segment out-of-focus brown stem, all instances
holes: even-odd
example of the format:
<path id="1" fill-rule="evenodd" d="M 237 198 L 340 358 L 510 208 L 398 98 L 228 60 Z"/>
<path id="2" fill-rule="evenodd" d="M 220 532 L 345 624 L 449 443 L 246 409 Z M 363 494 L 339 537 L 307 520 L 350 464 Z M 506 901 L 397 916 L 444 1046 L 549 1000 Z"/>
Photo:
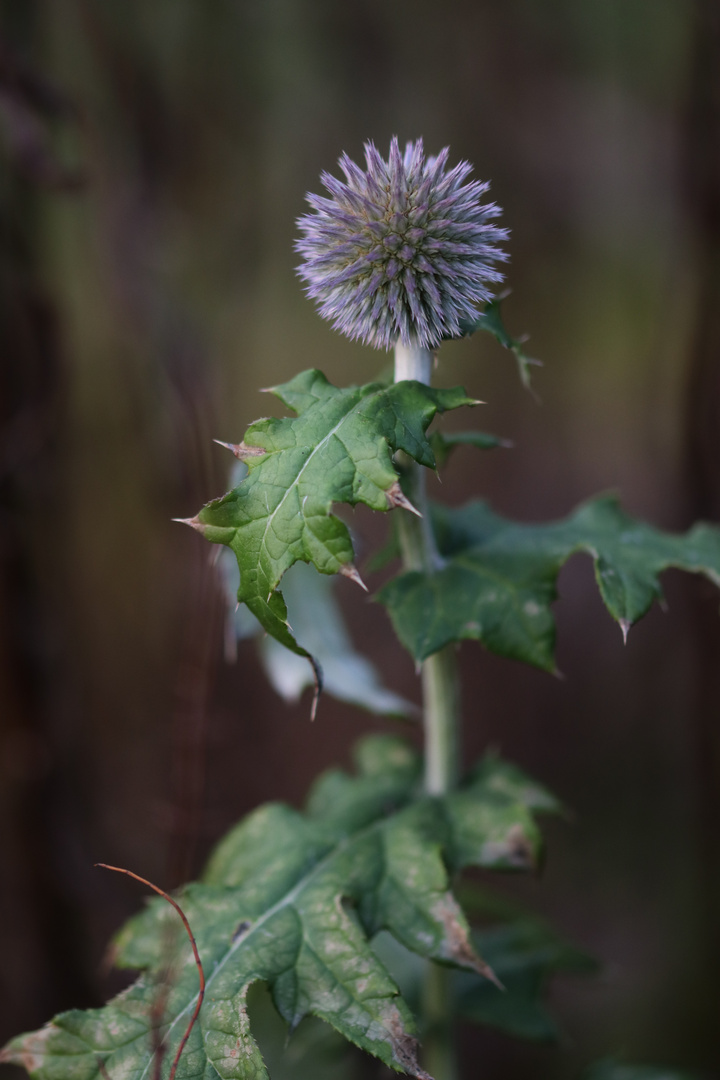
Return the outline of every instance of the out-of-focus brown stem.
<path id="1" fill-rule="evenodd" d="M 187 919 L 180 905 L 166 892 L 148 880 L 127 869 L 96 862 L 95 867 L 103 868 L 124 874 L 143 884 L 151 889 L 173 906 L 180 918 L 190 941 L 199 976 L 199 989 L 195 1008 L 176 1052 L 171 1068 L 168 1080 L 175 1080 L 175 1076 L 180 1059 L 202 1006 L 205 992 L 205 980 L 204 971 L 194 935 Z M 159 1052 L 156 1057 L 160 1057 Z"/>

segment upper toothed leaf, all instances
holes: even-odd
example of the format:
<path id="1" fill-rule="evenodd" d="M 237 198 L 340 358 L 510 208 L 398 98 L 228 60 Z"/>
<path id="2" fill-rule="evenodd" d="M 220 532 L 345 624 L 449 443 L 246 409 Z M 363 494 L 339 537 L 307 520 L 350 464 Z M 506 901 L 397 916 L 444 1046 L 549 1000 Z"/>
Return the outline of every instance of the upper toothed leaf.
<path id="1" fill-rule="evenodd" d="M 435 467 L 435 459 L 425 431 L 436 413 L 474 403 L 461 388 L 440 391 L 411 380 L 387 386 L 375 384 L 339 390 L 317 370 L 308 370 L 272 392 L 297 414 L 296 418 L 258 420 L 246 431 L 243 453 L 248 469 L 247 476 L 235 489 L 204 507 L 193 522 L 208 540 L 230 546 L 237 557 L 241 577 L 238 599 L 248 606 L 268 633 L 299 655 L 308 655 L 289 629 L 284 601 L 277 589 L 284 572 L 298 560 L 313 564 L 322 573 L 342 573 L 352 566 L 353 550 L 348 527 L 330 512 L 334 502 L 363 503 L 378 511 L 404 502 L 391 454 L 400 449 L 425 466 Z M 263 451 L 248 455 L 248 447 Z"/>
<path id="2" fill-rule="evenodd" d="M 387 606 L 397 634 L 415 658 L 421 661 L 450 642 L 468 638 L 478 640 L 493 652 L 552 671 L 554 667 L 555 622 L 550 608 L 556 597 L 556 581 L 561 567 L 575 551 L 592 555 L 599 592 L 610 614 L 619 622 L 624 634 L 662 595 L 658 574 L 671 567 L 702 574 L 720 586 L 720 528 L 698 524 L 684 536 L 665 533 L 627 517 L 613 496 L 605 496 L 586 503 L 564 520 L 538 525 L 523 525 L 500 518 L 480 501 L 455 510 L 436 509 L 435 520 L 444 566 L 435 573 L 404 572 L 380 590 L 379 599 Z"/>

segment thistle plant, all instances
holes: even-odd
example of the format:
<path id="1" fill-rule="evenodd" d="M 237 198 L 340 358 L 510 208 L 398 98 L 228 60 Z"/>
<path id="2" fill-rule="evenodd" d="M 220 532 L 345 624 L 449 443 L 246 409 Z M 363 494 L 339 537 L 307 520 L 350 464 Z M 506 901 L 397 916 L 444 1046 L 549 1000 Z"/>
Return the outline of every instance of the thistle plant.
<path id="1" fill-rule="evenodd" d="M 167 956 L 170 908 L 158 898 L 121 930 L 113 946 L 118 964 L 142 970 L 137 982 L 101 1009 L 62 1013 L 39 1031 L 13 1039 L 0 1059 L 22 1065 L 38 1080 L 119 1080 L 154 1077 L 254 1080 L 269 1076 L 266 1060 L 272 1060 L 275 1080 L 302 1073 L 296 1057 L 290 1074 L 273 1044 L 261 1047 L 256 1039 L 254 984 L 264 983 L 296 1046 L 316 1051 L 305 1076 L 353 1075 L 353 1058 L 337 1058 L 339 1037 L 418 1080 L 451 1080 L 460 1075 L 453 1044 L 454 1017 L 491 1025 L 524 1038 L 551 1039 L 556 1031 L 542 1003 L 542 990 L 553 971 L 582 969 L 588 962 L 533 916 L 458 880 L 467 867 L 503 872 L 533 870 L 543 850 L 538 819 L 561 808 L 544 787 L 492 753 L 467 771 L 458 756 L 461 704 L 454 650 L 468 638 L 496 654 L 554 671 L 556 575 L 575 551 L 591 555 L 601 598 L 624 635 L 662 594 L 658 574 L 672 565 L 720 582 L 720 529 L 700 524 L 680 537 L 631 520 L 607 495 L 587 502 L 564 520 L 529 527 L 503 519 L 480 500 L 452 510 L 431 504 L 425 489 L 426 470 L 442 469 L 459 443 L 488 450 L 502 441 L 477 430 L 448 435 L 428 427 L 447 410 L 478 404 L 460 388 L 432 388 L 436 347 L 442 342 L 483 329 L 516 355 L 525 382 L 530 361 L 506 329 L 492 291 L 499 281 L 506 232 L 495 224 L 499 212 L 465 162 L 448 169 L 448 150 L 426 159 L 421 141 L 408 144 L 403 156 L 393 139 L 387 162 L 368 142 L 364 171 L 343 155 L 344 181 L 323 175 L 329 197 L 307 196 L 313 212 L 300 218 L 300 274 L 322 314 L 339 330 L 378 348 L 395 348 L 395 381 L 336 387 L 313 369 L 272 390 L 291 416 L 258 420 L 230 450 L 244 464 L 230 491 L 203 507 L 187 524 L 235 556 L 239 573 L 237 596 L 257 629 L 310 666 L 316 705 L 322 685 L 322 659 L 306 620 L 290 618 L 281 587 L 310 605 L 315 571 L 362 583 L 348 527 L 332 512 L 335 502 L 391 513 L 400 566 L 376 596 L 422 673 L 424 754 L 392 735 L 368 737 L 355 750 L 355 773 L 332 769 L 315 782 L 302 813 L 280 803 L 261 806 L 219 842 L 200 881 L 188 885 L 176 896 L 192 933 Z M 395 713 L 400 698 L 380 690 L 370 666 L 357 665 L 353 700 Z M 605 1080 L 650 1080 L 671 1075 L 603 1063 L 586 1075 Z M 340 627 L 327 587 L 313 601 Z M 311 1016 L 326 1023 L 322 1035 L 312 1029 Z M 326 704 L 318 722 L 329 722 L 332 709 Z"/>

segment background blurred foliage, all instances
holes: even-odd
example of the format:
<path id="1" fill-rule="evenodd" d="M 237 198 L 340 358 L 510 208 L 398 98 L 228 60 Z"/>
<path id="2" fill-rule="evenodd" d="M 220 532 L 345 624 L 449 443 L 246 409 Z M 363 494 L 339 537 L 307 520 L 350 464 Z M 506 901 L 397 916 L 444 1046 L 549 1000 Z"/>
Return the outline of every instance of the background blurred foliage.
<path id="1" fill-rule="evenodd" d="M 488 401 L 475 422 L 516 442 L 486 456 L 460 449 L 442 485 L 449 502 L 484 492 L 501 512 L 540 520 L 560 515 L 597 490 L 616 488 L 628 509 L 666 528 L 684 528 L 698 515 L 720 520 L 720 16 L 713 0 L 392 0 L 103 0 L 0 0 L 0 835 L 3 885 L 0 903 L 2 1037 L 38 1025 L 58 1008 L 95 1004 L 121 984 L 100 963 L 109 934 L 140 902 L 133 889 L 91 873 L 94 859 L 121 864 L 168 886 L 196 872 L 210 845 L 240 814 L 267 797 L 299 800 L 317 769 L 341 757 L 361 731 L 393 727 L 327 700 L 310 728 L 306 702 L 289 709 L 267 689 L 250 645 L 232 669 L 221 665 L 222 605 L 201 543 L 169 523 L 222 491 L 230 462 L 210 437 L 235 441 L 269 403 L 255 392 L 312 365 L 339 383 L 373 378 L 387 358 L 338 337 L 318 318 L 294 276 L 294 218 L 342 149 L 358 158 L 364 141 L 423 136 L 430 152 L 446 144 L 492 182 L 512 234 L 506 319 L 512 333 L 532 332 L 530 351 L 547 365 L 534 376 L 542 407 L 520 390 L 512 362 L 485 335 L 443 347 L 441 377 Z M 494 742 L 574 807 L 575 823 L 553 826 L 543 880 L 508 884 L 605 965 L 600 979 L 559 984 L 554 994 L 567 1040 L 561 1050 L 518 1047 L 498 1034 L 467 1035 L 468 1075 L 561 1077 L 605 1053 L 711 1070 L 717 1058 L 718 950 L 718 601 L 709 585 L 668 576 L 671 618 L 655 612 L 633 631 L 627 648 L 594 596 L 589 565 L 576 559 L 562 573 L 558 634 L 563 683 L 465 647 L 467 756 Z M 355 637 L 399 694 L 417 695 L 411 662 L 394 643 L 383 612 L 344 584 L 339 591 Z M 358 512 L 354 522 L 364 554 L 383 537 L 386 521 Z"/>

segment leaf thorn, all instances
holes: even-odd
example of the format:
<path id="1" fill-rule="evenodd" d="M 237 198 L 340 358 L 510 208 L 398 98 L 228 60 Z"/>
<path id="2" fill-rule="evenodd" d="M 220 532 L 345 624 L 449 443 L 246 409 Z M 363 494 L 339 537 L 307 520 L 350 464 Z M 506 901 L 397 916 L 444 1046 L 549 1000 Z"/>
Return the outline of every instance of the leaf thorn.
<path id="1" fill-rule="evenodd" d="M 264 455 L 266 451 L 259 447 L 248 446 L 243 442 L 236 444 L 228 443 L 218 439 L 212 439 L 215 443 L 228 449 L 232 452 L 237 459 L 244 461 L 250 458 Z"/>
<path id="2" fill-rule="evenodd" d="M 503 992 L 507 992 L 507 988 L 498 977 L 490 966 L 486 962 L 479 960 L 476 966 L 478 973 L 485 977 L 501 991 Z"/>
<path id="3" fill-rule="evenodd" d="M 390 488 L 385 493 L 390 508 L 394 508 L 398 507 L 406 510 L 414 514 L 419 517 L 423 516 L 406 497 L 401 488 L 399 481 L 396 480 Z"/>
<path id="4" fill-rule="evenodd" d="M 197 516 L 192 518 L 172 518 L 171 521 L 185 524 L 204 535 L 205 527 L 199 520 Z"/>
<path id="5" fill-rule="evenodd" d="M 339 574 L 354 582 L 362 588 L 366 593 L 369 591 L 356 568 L 351 564 L 345 564 L 339 568 Z"/>
<path id="6" fill-rule="evenodd" d="M 618 620 L 622 632 L 623 638 L 623 642 L 626 646 L 627 643 L 628 633 L 631 626 L 631 622 L 627 619 L 622 618 Z"/>

